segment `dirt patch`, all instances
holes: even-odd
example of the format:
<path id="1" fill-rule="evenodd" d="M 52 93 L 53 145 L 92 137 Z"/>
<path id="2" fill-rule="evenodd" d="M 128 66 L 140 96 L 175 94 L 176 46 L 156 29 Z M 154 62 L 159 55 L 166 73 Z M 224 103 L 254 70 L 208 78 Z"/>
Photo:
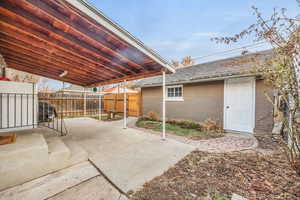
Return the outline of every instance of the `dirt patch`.
<path id="1" fill-rule="evenodd" d="M 267 150 L 277 151 L 278 150 L 280 146 L 277 144 L 279 144 L 278 141 L 273 138 L 271 134 L 267 134 L 265 135 L 255 135 L 256 138 L 258 142 L 258 148 L 262 149 Z"/>
<path id="2" fill-rule="evenodd" d="M 262 200 L 279 199 L 300 200 L 300 178 L 290 166 L 283 152 L 277 152 L 271 155 L 265 155 L 257 153 L 241 153 L 241 152 L 217 154 L 198 151 L 194 151 L 179 162 L 172 168 L 167 171 L 162 175 L 145 184 L 143 189 L 131 195 L 131 200 L 168 200 L 177 199 L 187 200 L 185 199 L 196 200 L 203 199 L 212 193 L 218 193 L 223 199 L 230 198 L 232 193 L 236 193 L 246 198 Z M 213 198 L 217 200 L 222 198 Z"/>

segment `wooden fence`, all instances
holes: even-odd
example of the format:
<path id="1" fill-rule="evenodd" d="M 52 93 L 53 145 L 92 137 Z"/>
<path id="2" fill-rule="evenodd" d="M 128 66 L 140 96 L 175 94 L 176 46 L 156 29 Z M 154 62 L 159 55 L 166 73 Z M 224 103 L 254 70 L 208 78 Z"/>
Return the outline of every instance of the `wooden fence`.
<path id="1" fill-rule="evenodd" d="M 103 100 L 104 112 L 113 111 L 123 113 L 124 109 L 124 94 L 105 94 Z M 127 104 L 128 116 L 132 116 L 136 117 L 140 116 L 141 110 L 141 100 L 140 93 L 136 93 L 138 94 L 127 94 Z"/>
<path id="2" fill-rule="evenodd" d="M 56 110 L 58 115 L 60 116 L 63 114 L 64 117 L 72 117 L 91 116 L 96 115 L 100 113 L 99 107 L 100 99 L 98 95 L 86 95 L 86 97 L 83 95 L 51 93 L 39 93 L 39 101 L 46 102 L 52 105 Z M 101 100 L 102 113 L 105 113 L 109 111 L 115 111 L 123 114 L 124 100 L 124 94 L 107 94 L 102 96 Z M 140 93 L 135 94 L 127 94 L 127 108 L 128 116 L 133 116 L 137 117 L 140 116 L 141 106 L 141 100 Z"/>
<path id="3" fill-rule="evenodd" d="M 86 97 L 83 96 L 85 95 L 73 94 L 51 93 L 39 93 L 39 101 L 42 102 L 46 102 L 53 106 L 55 109 L 59 117 L 63 114 L 64 117 L 72 117 L 91 116 L 99 114 L 99 100 L 100 100 L 99 96 L 95 95 L 86 95 Z"/>

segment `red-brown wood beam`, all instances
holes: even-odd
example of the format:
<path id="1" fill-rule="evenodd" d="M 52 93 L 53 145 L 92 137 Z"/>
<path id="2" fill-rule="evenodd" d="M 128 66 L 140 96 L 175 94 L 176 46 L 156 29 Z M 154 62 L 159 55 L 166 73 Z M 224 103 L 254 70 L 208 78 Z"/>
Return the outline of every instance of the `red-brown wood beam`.
<path id="1" fill-rule="evenodd" d="M 88 78 L 92 78 L 93 80 L 104 81 L 108 79 L 101 78 L 100 74 L 86 72 L 86 71 L 79 70 L 75 68 L 71 65 L 64 63 L 63 63 L 59 60 L 57 60 L 53 57 L 48 57 L 42 54 L 39 54 L 15 45 L 4 42 L 1 41 L 1 38 L 0 40 L 0 48 L 1 46 L 0 52 L 3 53 L 9 53 L 12 55 L 16 55 L 16 58 L 20 56 L 30 60 L 32 63 L 43 64 L 42 66 L 47 67 L 49 66 L 59 70 L 67 70 L 68 72 L 78 74 L 78 76 L 86 79 Z"/>
<path id="2" fill-rule="evenodd" d="M 14 42 L 8 42 L 2 39 L 0 33 L 0 47 L 3 47 L 0 51 L 1 53 L 2 49 L 7 49 L 7 52 L 8 51 L 20 54 L 24 54 L 28 57 L 39 58 L 39 60 L 46 62 L 54 63 L 58 66 L 63 69 L 64 68 L 69 71 L 73 71 L 77 73 L 81 76 L 90 76 L 100 81 L 108 80 L 108 78 L 104 76 L 99 72 L 91 71 L 89 71 L 85 69 L 81 69 L 76 66 L 75 63 L 71 63 L 70 61 L 66 61 L 62 58 L 60 59 L 53 55 L 52 56 L 48 56 L 48 55 L 42 48 L 40 51 L 34 50 L 28 47 L 30 45 L 19 45 L 16 41 Z"/>
<path id="3" fill-rule="evenodd" d="M 23 71 L 41 76 L 44 76 L 44 74 L 48 74 L 48 76 L 46 77 L 61 81 L 72 83 L 74 84 L 83 86 L 87 86 L 88 84 L 87 82 L 83 82 L 80 80 L 76 80 L 69 78 L 57 78 L 57 76 L 50 73 L 45 69 L 39 68 L 39 66 L 25 64 L 25 63 L 20 64 L 20 63 L 13 60 L 6 59 L 8 60 L 7 62 L 10 68 L 12 68 L 18 70 Z"/>
<path id="4" fill-rule="evenodd" d="M 161 72 L 149 72 L 147 73 L 146 73 L 138 75 L 133 75 L 122 78 L 120 78 L 112 80 L 101 82 L 96 82 L 89 85 L 87 86 L 90 87 L 95 87 L 103 85 L 114 84 L 112 83 L 117 83 L 121 82 L 125 80 L 127 81 L 134 80 L 138 79 L 145 78 L 153 76 L 161 75 L 163 73 Z"/>
<path id="5" fill-rule="evenodd" d="M 34 29 L 40 32 L 44 32 L 54 38 L 66 44 L 70 45 L 79 50 L 96 58 L 98 58 L 97 61 L 116 70 L 120 71 L 124 74 L 129 75 L 128 73 L 137 73 L 141 71 L 139 69 L 133 68 L 129 66 L 125 63 L 123 63 L 115 57 L 104 53 L 100 50 L 82 40 L 80 40 L 73 36 L 57 28 L 57 26 L 53 26 L 53 24 L 50 24 L 42 19 L 25 10 L 21 7 L 15 5 L 4 1 L 0 1 L 0 12 L 2 12 L 6 15 L 13 17 L 14 19 L 18 19 L 20 23 L 26 24 L 34 23 Z"/>
<path id="6" fill-rule="evenodd" d="M 2 55 L 4 56 L 6 60 L 10 61 L 14 61 L 19 63 L 21 65 L 26 64 L 24 65 L 39 66 L 37 69 L 43 69 L 49 73 L 46 75 L 52 74 L 50 75 L 56 76 L 56 79 L 61 78 L 58 76 L 64 72 L 64 69 L 58 68 L 56 66 L 52 65 L 46 65 L 48 64 L 41 61 L 37 62 L 34 63 L 32 58 L 29 58 L 23 55 L 19 55 L 8 53 L 10 52 L 2 51 Z M 85 82 L 95 81 L 98 79 L 94 79 L 88 78 L 90 79 L 85 79 L 84 77 L 78 76 L 78 74 L 71 71 L 72 72 L 68 72 L 68 74 L 62 79 L 66 78 L 68 79 L 79 80 Z"/>
<path id="7" fill-rule="evenodd" d="M 113 79 L 113 78 L 117 78 L 117 76 L 109 73 L 103 69 L 104 68 L 100 69 L 96 65 L 88 61 L 75 56 L 74 55 L 54 47 L 52 47 L 47 43 L 30 36 L 23 34 L 17 30 L 10 30 L 9 28 L 3 29 L 1 29 L 1 24 L 0 26 L 0 30 L 2 33 L 0 32 L 0 37 L 5 40 L 7 41 L 11 41 L 15 43 L 20 43 L 20 45 L 34 48 L 35 51 L 43 51 L 48 53 L 45 53 L 51 56 L 54 56 L 60 59 L 66 59 L 70 61 L 73 65 L 80 66 L 79 69 L 80 69 L 84 71 L 90 70 L 88 71 L 100 73 L 105 77 Z M 19 36 L 22 35 L 21 37 Z"/>
<path id="8" fill-rule="evenodd" d="M 50 23 L 59 28 L 61 28 L 66 32 L 85 41 L 91 45 L 95 45 L 96 48 L 101 48 L 108 52 L 111 55 L 115 55 L 122 63 L 126 63 L 131 66 L 143 70 L 151 70 L 151 68 L 146 65 L 142 66 L 145 62 L 141 62 L 141 58 L 137 59 L 132 58 L 128 59 L 128 54 L 126 54 L 126 50 L 129 51 L 134 51 L 129 47 L 124 45 L 120 46 L 115 45 L 107 41 L 105 37 L 101 34 L 95 34 L 94 32 L 90 31 L 89 27 L 86 27 L 81 24 L 76 23 L 69 17 L 64 15 L 56 9 L 52 8 L 51 5 L 59 6 L 57 1 L 51 1 L 29 0 L 27 2 L 11 0 L 9 1 L 14 2 L 19 5 L 25 9 L 42 17 L 46 16 Z M 136 54 L 139 52 L 136 50 L 132 53 Z M 66 26 L 68 28 L 62 28 Z M 30 2 L 31 4 L 27 3 Z M 76 15 L 76 13 L 73 14 Z"/>
<path id="9" fill-rule="evenodd" d="M 0 9 L 0 30 L 10 28 L 10 29 L 18 31 L 24 34 L 29 35 L 40 40 L 47 43 L 50 47 L 54 48 L 58 48 L 79 57 L 83 58 L 94 64 L 99 64 L 99 65 L 112 73 L 116 73 L 123 76 L 127 75 L 123 73 L 119 70 L 102 64 L 102 61 L 73 47 L 72 45 L 66 44 L 61 41 L 54 39 L 52 34 L 48 32 L 43 32 L 40 30 L 38 31 L 31 27 L 29 26 L 37 27 L 29 21 L 25 22 L 16 15 L 14 13 L 14 20 L 9 17 L 8 17 L 1 12 L 2 9 Z"/>
<path id="10" fill-rule="evenodd" d="M 64 15 L 71 19 L 74 23 L 81 24 L 85 24 L 86 29 L 90 30 L 90 31 L 96 35 L 103 35 L 105 39 L 108 43 L 113 43 L 114 46 L 118 47 L 120 51 L 123 51 L 136 52 L 135 54 L 131 54 L 130 53 L 131 57 L 130 59 L 134 59 L 138 61 L 141 60 L 144 64 L 144 59 L 149 59 L 149 57 L 143 53 L 141 52 L 136 48 L 130 45 L 125 41 L 118 36 L 113 33 L 100 24 L 95 20 L 91 18 L 81 11 L 69 4 L 61 1 L 51 0 L 49 0 L 45 2 L 55 10 L 57 10 Z M 154 63 L 154 64 L 158 64 L 153 60 L 151 59 Z"/>

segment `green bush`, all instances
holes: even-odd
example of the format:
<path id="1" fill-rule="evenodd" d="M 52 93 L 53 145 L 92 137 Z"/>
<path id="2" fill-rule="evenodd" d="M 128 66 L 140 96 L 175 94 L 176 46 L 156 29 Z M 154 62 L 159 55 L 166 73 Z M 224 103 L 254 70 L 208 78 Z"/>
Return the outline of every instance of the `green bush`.
<path id="1" fill-rule="evenodd" d="M 166 121 L 171 124 L 180 126 L 182 128 L 192 129 L 196 129 L 201 130 L 201 126 L 200 123 L 195 122 L 186 120 L 176 120 L 173 119 Z"/>
<path id="2" fill-rule="evenodd" d="M 173 119 L 169 119 L 168 118 L 167 123 L 174 125 L 178 125 L 180 122 L 181 121 Z"/>
<path id="3" fill-rule="evenodd" d="M 137 119 L 139 120 L 137 121 L 151 121 L 153 120 L 148 117 L 141 117 Z"/>
<path id="4" fill-rule="evenodd" d="M 187 128 L 196 129 L 200 128 L 200 124 L 199 123 L 185 120 L 184 120 L 180 122 L 180 126 L 183 128 Z"/>

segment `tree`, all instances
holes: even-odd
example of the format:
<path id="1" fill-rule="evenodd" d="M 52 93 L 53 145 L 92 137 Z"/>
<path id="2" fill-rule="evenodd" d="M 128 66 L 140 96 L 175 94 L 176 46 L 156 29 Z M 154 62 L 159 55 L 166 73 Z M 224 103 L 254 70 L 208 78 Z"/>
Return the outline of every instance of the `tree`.
<path id="1" fill-rule="evenodd" d="M 171 61 L 172 65 L 176 68 L 191 66 L 197 63 L 190 57 L 192 56 L 186 56 L 182 58 L 181 62 L 175 61 Z"/>
<path id="2" fill-rule="evenodd" d="M 256 66 L 263 66 L 261 67 L 256 67 L 255 73 L 259 73 L 264 78 L 266 82 L 273 86 L 276 92 L 275 100 L 269 99 L 273 104 L 276 116 L 282 118 L 281 123 L 277 123 L 273 130 L 276 129 L 281 133 L 282 139 L 286 138 L 285 147 L 288 159 L 293 167 L 300 176 L 300 109 L 299 105 L 300 61 L 300 15 L 293 17 L 287 16 L 287 10 L 283 8 L 279 10 L 275 9 L 270 17 L 266 18 L 263 17 L 258 8 L 252 6 L 256 19 L 256 23 L 237 34 L 231 37 L 212 38 L 214 41 L 228 44 L 234 42 L 236 42 L 250 35 L 254 35 L 256 41 L 267 41 L 273 48 L 273 54 L 267 59 L 263 61 L 256 59 Z M 298 7 L 300 8 L 300 0 L 297 0 Z"/>
<path id="3" fill-rule="evenodd" d="M 181 62 L 182 65 L 185 66 L 190 66 L 195 64 L 195 61 L 190 57 L 192 56 L 187 56 L 183 58 Z"/>

